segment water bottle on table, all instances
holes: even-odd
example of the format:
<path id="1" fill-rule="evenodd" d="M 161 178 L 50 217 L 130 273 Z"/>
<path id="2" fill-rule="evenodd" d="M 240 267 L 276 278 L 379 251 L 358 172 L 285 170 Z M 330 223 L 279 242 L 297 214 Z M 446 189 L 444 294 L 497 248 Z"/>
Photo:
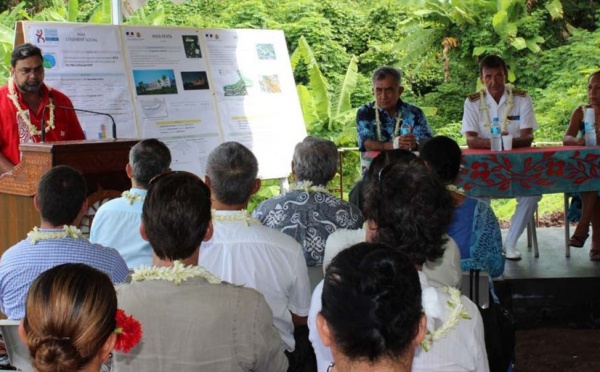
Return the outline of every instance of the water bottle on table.
<path id="1" fill-rule="evenodd" d="M 585 114 L 584 118 L 585 140 L 585 146 L 596 146 L 597 144 L 596 138 L 595 117 L 594 108 L 587 108 Z"/>
<path id="2" fill-rule="evenodd" d="M 498 117 L 494 117 L 490 128 L 490 133 L 491 151 L 501 151 L 502 149 L 501 127 L 499 121 Z"/>

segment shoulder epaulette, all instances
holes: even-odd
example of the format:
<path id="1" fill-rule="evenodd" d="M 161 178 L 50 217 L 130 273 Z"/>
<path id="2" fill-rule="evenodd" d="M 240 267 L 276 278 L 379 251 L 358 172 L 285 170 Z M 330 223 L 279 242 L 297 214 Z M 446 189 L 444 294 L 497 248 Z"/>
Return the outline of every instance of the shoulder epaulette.
<path id="1" fill-rule="evenodd" d="M 526 90 L 524 90 L 514 89 L 513 92 L 514 95 L 524 97 L 528 94 Z"/>
<path id="2" fill-rule="evenodd" d="M 470 102 L 474 102 L 478 101 L 481 97 L 480 93 L 479 92 L 475 92 L 475 93 L 470 94 L 469 93 L 468 98 Z M 485 96 L 485 93 L 484 94 Z"/>

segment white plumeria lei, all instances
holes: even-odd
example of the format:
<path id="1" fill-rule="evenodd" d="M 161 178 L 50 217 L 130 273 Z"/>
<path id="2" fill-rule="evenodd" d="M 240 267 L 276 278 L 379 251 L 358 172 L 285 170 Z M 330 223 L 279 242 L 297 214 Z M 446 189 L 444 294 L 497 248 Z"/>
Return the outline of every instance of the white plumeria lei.
<path id="1" fill-rule="evenodd" d="M 121 196 L 127 200 L 129 204 L 129 205 L 133 205 L 136 201 L 144 201 L 145 197 L 144 195 L 136 194 L 138 193 L 133 193 L 129 191 L 124 191 Z"/>
<path id="2" fill-rule="evenodd" d="M 514 105 L 514 97 L 513 90 L 514 88 L 512 84 L 506 84 L 505 88 L 508 93 L 507 105 L 504 119 L 502 123 L 502 130 L 507 132 L 508 124 L 508 116 Z M 489 115 L 489 111 L 486 103 L 484 98 L 486 91 L 485 87 L 479 91 L 480 97 L 480 111 L 482 111 L 485 118 L 486 128 L 491 128 L 491 123 Z"/>
<path id="3" fill-rule="evenodd" d="M 465 193 L 464 189 L 460 188 L 453 184 L 448 184 L 447 186 L 446 184 L 446 189 L 449 191 L 464 195 L 465 195 Z"/>
<path id="4" fill-rule="evenodd" d="M 376 100 L 374 105 L 376 124 L 377 129 L 378 141 L 382 141 L 381 134 L 381 125 L 378 108 L 379 109 Z M 394 131 L 392 134 L 392 138 L 394 138 L 398 136 L 401 120 L 402 122 L 402 116 L 401 111 L 397 111 L 397 117 Z"/>
<path id="5" fill-rule="evenodd" d="M 314 193 L 319 192 L 326 193 L 330 193 L 328 189 L 322 186 L 314 186 L 312 182 L 310 181 L 302 181 L 291 187 L 291 190 L 295 190 L 293 191 L 300 190 L 309 193 L 313 192 Z"/>
<path id="6" fill-rule="evenodd" d="M 246 210 L 240 210 L 235 213 L 231 214 L 224 214 L 226 215 L 216 213 L 217 211 L 213 209 L 211 212 L 213 220 L 218 221 L 228 222 L 235 221 L 244 221 L 249 226 L 251 222 L 259 223 L 261 222 L 252 217 L 248 214 Z"/>
<path id="7" fill-rule="evenodd" d="M 33 244 L 36 244 L 38 241 L 50 239 L 61 239 L 69 237 L 73 239 L 84 238 L 83 234 L 81 232 L 77 227 L 73 226 L 63 225 L 63 231 L 55 232 L 45 232 L 39 231 L 38 227 L 34 227 L 32 231 L 27 234 L 28 238 L 30 238 Z"/>
<path id="8" fill-rule="evenodd" d="M 8 89 L 9 93 L 7 95 L 17 110 L 17 114 L 25 124 L 26 124 L 31 135 L 40 135 L 41 131 L 37 129 L 36 125 L 33 125 L 29 117 L 28 110 L 24 110 L 21 106 L 18 100 L 18 96 L 15 90 L 15 82 L 11 77 L 9 80 Z M 45 107 L 49 108 L 49 118 L 46 123 L 45 132 L 47 133 L 51 130 L 55 129 L 55 106 L 51 97 L 49 99 L 49 104 Z M 48 87 L 49 90 L 52 89 Z"/>
<path id="9" fill-rule="evenodd" d="M 443 338 L 458 325 L 460 319 L 472 319 L 465 310 L 461 300 L 461 293 L 458 289 L 446 286 L 443 290 L 450 296 L 450 300 L 447 302 L 447 306 L 451 309 L 451 313 L 441 327 L 433 330 L 433 320 L 428 318 L 439 318 L 442 314 L 442 310 L 438 300 L 437 294 L 435 288 L 427 288 L 423 290 L 422 299 L 422 304 L 425 313 L 428 319 L 427 324 L 428 331 L 420 345 L 424 351 L 429 351 L 431 347 L 432 343 Z"/>
<path id="10" fill-rule="evenodd" d="M 190 265 L 186 266 L 179 260 L 175 260 L 172 267 L 143 266 L 143 265 L 136 269 L 131 276 L 131 281 L 160 280 L 171 281 L 178 285 L 190 278 L 199 277 L 203 278 L 211 284 L 218 284 L 222 282 L 220 278 L 210 272 L 202 266 L 194 266 Z"/>

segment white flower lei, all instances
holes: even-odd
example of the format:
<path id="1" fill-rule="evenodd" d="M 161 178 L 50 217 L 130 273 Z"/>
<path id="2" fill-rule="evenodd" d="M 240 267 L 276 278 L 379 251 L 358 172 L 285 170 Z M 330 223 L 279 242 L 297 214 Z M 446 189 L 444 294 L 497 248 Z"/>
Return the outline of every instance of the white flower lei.
<path id="1" fill-rule="evenodd" d="M 445 323 L 437 329 L 433 330 L 428 330 L 423 340 L 420 345 L 424 351 L 429 351 L 431 347 L 432 343 L 443 338 L 458 325 L 460 319 L 472 319 L 464 309 L 464 306 L 461 301 L 461 293 L 458 289 L 450 287 L 445 287 L 444 291 L 450 296 L 450 300 L 447 302 L 447 306 L 451 309 L 451 313 Z M 427 288 L 423 294 L 423 305 L 426 315 L 438 315 L 436 310 L 428 309 L 434 307 L 435 305 L 427 303 L 426 296 Z"/>
<path id="2" fill-rule="evenodd" d="M 291 187 L 291 190 L 300 190 L 309 193 L 313 192 L 314 193 L 319 192 L 326 193 L 330 193 L 328 189 L 322 186 L 313 186 L 312 182 L 310 181 L 303 181 Z"/>
<path id="3" fill-rule="evenodd" d="M 69 237 L 73 239 L 84 238 L 84 237 L 80 230 L 74 226 L 63 225 L 63 231 L 57 232 L 43 232 L 39 231 L 38 227 L 34 227 L 32 231 L 27 234 L 28 238 L 30 238 L 33 244 L 35 244 L 39 241 L 49 239 L 61 239 Z"/>
<path id="4" fill-rule="evenodd" d="M 131 281 L 160 280 L 171 281 L 178 285 L 190 278 L 197 277 L 203 278 L 211 284 L 218 284 L 222 282 L 220 278 L 210 272 L 201 266 L 194 266 L 190 265 L 186 266 L 179 259 L 173 262 L 173 267 L 141 266 L 134 270 L 133 274 L 131 274 Z"/>
<path id="5" fill-rule="evenodd" d="M 508 93 L 507 106 L 504 119 L 502 123 L 502 130 L 507 132 L 508 120 L 509 113 L 514 105 L 514 98 L 513 91 L 514 87 L 510 84 L 506 84 L 505 88 Z M 489 115 L 489 111 L 484 99 L 486 88 L 484 87 L 479 91 L 480 97 L 480 110 L 484 113 L 486 124 L 486 128 L 491 128 L 491 123 Z"/>
<path id="6" fill-rule="evenodd" d="M 381 134 L 381 125 L 378 108 L 379 109 L 376 100 L 374 105 L 376 124 L 377 129 L 378 141 L 382 141 Z M 402 119 L 401 109 L 397 113 L 397 117 L 394 131 L 392 134 L 392 138 L 397 137 Z"/>
<path id="7" fill-rule="evenodd" d="M 12 102 L 17 109 L 17 114 L 23 121 L 27 126 L 31 135 L 40 135 L 41 131 L 37 129 L 36 125 L 33 125 L 30 119 L 28 114 L 28 110 L 24 110 L 21 106 L 18 100 L 18 96 L 15 90 L 15 84 L 13 79 L 9 77 L 8 91 L 9 89 L 8 97 Z M 49 97 L 49 103 L 47 106 L 49 109 L 49 119 L 46 123 L 45 133 L 47 133 L 51 130 L 55 129 L 55 106 L 51 97 Z M 48 88 L 49 90 L 52 88 Z"/>
<path id="8" fill-rule="evenodd" d="M 465 193 L 464 189 L 460 188 L 453 184 L 448 184 L 447 186 L 446 184 L 446 189 L 449 191 L 458 193 L 459 194 L 465 195 Z"/>
<path id="9" fill-rule="evenodd" d="M 213 209 L 211 212 L 213 220 L 218 221 L 228 222 L 235 221 L 244 221 L 249 227 L 252 222 L 256 223 L 260 223 L 260 221 L 252 217 L 248 214 L 246 210 L 242 210 L 235 212 L 237 213 L 221 215 L 216 213 L 217 211 Z"/>
<path id="10" fill-rule="evenodd" d="M 124 191 L 121 196 L 127 200 L 129 204 L 129 205 L 133 205 L 136 201 L 144 201 L 145 199 L 145 195 L 141 195 L 136 193 L 133 193 L 129 191 Z"/>

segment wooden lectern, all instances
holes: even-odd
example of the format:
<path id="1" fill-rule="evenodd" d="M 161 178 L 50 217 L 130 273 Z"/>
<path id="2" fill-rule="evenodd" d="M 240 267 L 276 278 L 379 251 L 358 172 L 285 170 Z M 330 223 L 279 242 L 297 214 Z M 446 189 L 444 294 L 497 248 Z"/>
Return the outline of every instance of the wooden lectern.
<path id="1" fill-rule="evenodd" d="M 12 173 L 0 177 L 0 254 L 10 247 L 26 237 L 27 233 L 40 224 L 40 216 L 33 204 L 33 198 L 36 193 L 39 180 L 45 172 L 54 166 L 61 165 L 68 165 L 80 171 L 86 179 L 88 191 L 88 196 L 102 190 L 112 190 L 123 191 L 131 188 L 131 183 L 125 172 L 125 167 L 128 162 L 129 150 L 140 140 L 130 139 L 115 139 L 113 140 L 94 140 L 41 143 L 21 144 L 22 160 L 14 169 Z"/>

